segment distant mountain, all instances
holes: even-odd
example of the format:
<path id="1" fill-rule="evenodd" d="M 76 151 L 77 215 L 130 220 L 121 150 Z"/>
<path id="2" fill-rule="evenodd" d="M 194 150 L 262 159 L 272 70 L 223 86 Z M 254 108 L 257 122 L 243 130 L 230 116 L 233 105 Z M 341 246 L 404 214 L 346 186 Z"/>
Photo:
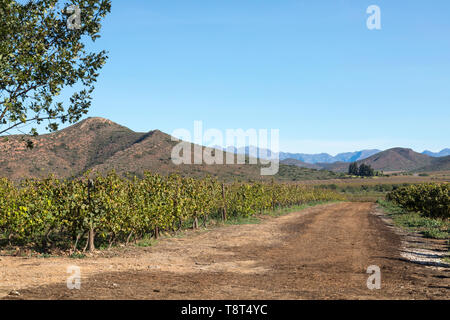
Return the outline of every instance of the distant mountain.
<path id="1" fill-rule="evenodd" d="M 358 165 L 364 163 L 369 165 L 376 170 L 389 171 L 412 171 L 417 170 L 423 167 L 432 165 L 434 158 L 416 152 L 411 149 L 403 148 L 393 148 L 378 153 L 362 160 L 357 161 Z M 341 162 L 337 162 L 332 164 L 317 164 L 325 169 L 340 172 L 344 172 L 348 170 L 348 163 Z"/>
<path id="2" fill-rule="evenodd" d="M 381 152 L 381 150 L 375 149 L 371 149 L 367 150 L 363 150 L 354 152 L 342 153 L 338 154 L 333 158 L 337 161 L 348 162 L 353 162 L 365 159 L 380 152 Z"/>
<path id="3" fill-rule="evenodd" d="M 281 164 L 294 166 L 302 168 L 321 170 L 328 170 L 336 172 L 347 172 L 349 163 L 354 162 L 370 164 L 374 169 L 382 171 L 420 171 L 424 168 L 429 171 L 433 171 L 446 170 L 447 166 L 446 158 L 439 162 L 435 160 L 443 157 L 450 149 L 445 149 L 438 153 L 432 153 L 433 156 L 426 155 L 427 151 L 421 154 L 406 148 L 394 148 L 383 151 L 376 149 L 368 149 L 359 151 L 343 153 L 338 154 L 334 157 L 326 153 L 316 154 L 292 153 L 279 152 L 279 158 Z M 272 158 L 277 155 L 266 149 L 259 150 L 257 147 L 250 147 L 240 148 L 228 147 L 225 151 L 249 155 L 250 150 L 263 158 Z"/>
<path id="4" fill-rule="evenodd" d="M 31 138 L 35 147 L 29 151 L 19 136 L 0 136 L 0 177 L 7 177 L 13 180 L 44 177 L 52 174 L 60 178 L 79 176 L 88 170 L 105 173 L 113 169 L 124 175 L 130 173 L 140 176 L 146 171 L 164 174 L 178 173 L 185 176 L 212 176 L 224 180 L 251 180 L 272 179 L 272 177 L 261 177 L 260 173 L 261 165 L 239 165 L 235 164 L 225 165 L 175 165 L 171 160 L 171 152 L 176 143 L 171 136 L 158 130 L 146 132 L 135 132 L 125 127 L 103 118 L 88 118 L 76 124 L 56 132 Z M 369 163 L 375 170 L 392 171 L 428 171 L 449 169 L 449 157 L 433 157 L 415 152 L 410 149 L 394 148 L 365 157 L 378 150 L 364 150 L 352 153 L 340 154 L 335 157 L 325 154 L 303 156 L 307 161 L 292 158 L 282 160 L 279 173 L 274 178 L 278 180 L 293 181 L 336 178 L 338 174 L 328 171 L 344 172 L 348 171 L 348 161 L 359 159 L 357 163 Z M 234 158 L 236 152 L 248 155 L 252 147 L 237 149 L 229 148 L 229 152 L 213 148 L 218 152 L 224 152 L 224 158 L 231 153 Z M 258 150 L 260 158 L 272 157 L 276 155 L 267 150 Z M 309 163 L 317 160 L 332 161 L 331 158 L 337 158 L 343 161 L 332 163 Z"/>
<path id="5" fill-rule="evenodd" d="M 319 163 L 323 163 L 346 162 L 352 162 L 364 159 L 369 157 L 375 154 L 380 152 L 380 150 L 374 149 L 364 150 L 337 154 L 337 155 L 333 157 L 327 153 L 314 154 L 294 153 L 288 153 L 280 152 L 280 160 L 290 159 L 294 159 L 299 160 L 303 162 L 314 164 Z"/>
<path id="6" fill-rule="evenodd" d="M 184 164 L 176 166 L 171 160 L 171 153 L 173 148 L 178 142 L 172 140 L 171 136 L 158 130 L 143 133 L 135 132 L 104 118 L 88 118 L 78 123 L 59 131 L 30 138 L 34 144 L 34 149 L 28 150 L 19 136 L 0 137 L 0 177 L 6 177 L 16 181 L 26 178 L 40 178 L 53 174 L 59 178 L 67 178 L 73 176 L 79 176 L 88 170 L 104 173 L 114 169 L 118 173 L 123 175 L 130 174 L 141 176 L 146 171 L 167 175 L 173 173 L 178 173 L 184 176 L 202 177 L 210 176 L 229 181 L 236 179 L 243 180 L 272 180 L 272 176 L 261 176 L 261 164 L 253 165 L 248 164 L 210 165 L 203 164 L 195 165 Z M 280 174 L 274 175 L 274 179 L 290 181 L 314 179 L 319 178 L 323 179 L 335 177 L 335 173 L 315 170 L 280 164 Z M 224 152 L 224 160 L 228 153 L 217 150 L 213 152 Z M 235 157 L 235 153 L 230 156 Z"/>
<path id="7" fill-rule="evenodd" d="M 304 162 L 312 164 L 317 163 L 328 163 L 335 162 L 334 157 L 330 155 L 327 153 L 314 154 L 294 153 L 290 153 L 280 152 L 279 155 L 280 160 L 291 159 L 295 159 Z"/>
<path id="8" fill-rule="evenodd" d="M 225 151 L 238 154 L 243 154 L 248 156 L 260 158 L 265 159 L 271 159 L 276 158 L 277 154 L 273 152 L 269 149 L 260 148 L 253 146 L 248 146 L 237 148 L 232 146 L 228 146 L 228 147 L 224 149 Z"/>
<path id="9" fill-rule="evenodd" d="M 285 159 L 279 162 L 286 165 L 293 165 L 299 167 L 312 169 L 316 169 L 318 170 L 322 169 L 321 166 L 314 164 L 308 163 L 295 159 Z"/>
<path id="10" fill-rule="evenodd" d="M 424 154 L 433 157 L 445 157 L 450 155 L 450 148 L 446 148 L 437 153 L 432 152 L 427 150 L 422 153 Z"/>

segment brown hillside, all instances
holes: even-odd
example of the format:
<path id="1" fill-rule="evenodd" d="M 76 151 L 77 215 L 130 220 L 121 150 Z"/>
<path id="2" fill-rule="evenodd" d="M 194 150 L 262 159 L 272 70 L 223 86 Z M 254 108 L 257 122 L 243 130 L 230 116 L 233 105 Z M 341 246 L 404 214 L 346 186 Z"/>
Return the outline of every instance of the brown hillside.
<path id="1" fill-rule="evenodd" d="M 144 133 L 138 133 L 103 118 L 89 118 L 74 125 L 54 133 L 42 135 L 31 139 L 34 145 L 33 149 L 27 149 L 20 136 L 1 137 L 0 142 L 0 174 L 15 180 L 25 178 L 35 178 L 45 176 L 51 173 L 58 177 L 66 177 L 83 172 L 119 151 L 127 148 L 144 136 Z"/>
<path id="2" fill-rule="evenodd" d="M 441 157 L 435 158 L 432 160 L 432 164 L 426 166 L 419 169 L 418 171 L 443 171 L 450 170 L 450 156 L 445 156 L 447 157 Z"/>
<path id="3" fill-rule="evenodd" d="M 161 174 L 177 173 L 186 176 L 210 176 L 222 178 L 241 178 L 260 179 L 260 165 L 209 165 L 203 164 L 199 165 L 195 164 L 189 165 L 175 165 L 171 159 L 171 152 L 173 148 L 178 142 L 172 140 L 171 136 L 158 130 L 156 130 L 147 134 L 140 140 L 128 148 L 118 152 L 112 156 L 106 159 L 103 163 L 93 166 L 91 170 L 105 173 L 112 169 L 121 174 L 129 173 L 140 176 L 144 171 L 148 171 Z M 227 154 L 224 151 L 224 160 Z"/>
<path id="4" fill-rule="evenodd" d="M 15 180 L 27 178 L 40 178 L 52 174 L 60 178 L 78 176 L 89 170 L 105 173 L 113 169 L 124 175 L 129 173 L 140 176 L 146 171 L 164 174 L 178 173 L 187 176 L 204 176 L 208 175 L 225 180 L 239 179 L 244 180 L 257 180 L 262 179 L 260 173 L 261 165 L 205 165 L 174 165 L 171 160 L 171 150 L 178 142 L 172 141 L 171 136 L 157 130 L 146 133 L 138 133 L 104 118 L 90 118 L 54 133 L 39 136 L 32 139 L 34 146 L 33 150 L 26 149 L 25 145 L 20 136 L 1 137 L 0 142 L 0 175 Z M 280 165 L 280 173 L 274 178 L 280 180 L 301 180 L 335 178 L 334 174 L 327 171 L 319 171 L 292 166 Z M 263 179 L 273 179 L 270 175 Z"/>
<path id="5" fill-rule="evenodd" d="M 392 148 L 374 155 L 363 160 L 357 162 L 359 165 L 363 163 L 370 165 L 376 170 L 389 171 L 413 171 L 432 164 L 433 162 L 433 158 L 429 156 L 415 152 L 411 149 L 403 148 Z M 321 164 L 324 169 L 340 172 L 344 172 L 348 170 L 349 163 L 338 162 L 331 164 Z"/>

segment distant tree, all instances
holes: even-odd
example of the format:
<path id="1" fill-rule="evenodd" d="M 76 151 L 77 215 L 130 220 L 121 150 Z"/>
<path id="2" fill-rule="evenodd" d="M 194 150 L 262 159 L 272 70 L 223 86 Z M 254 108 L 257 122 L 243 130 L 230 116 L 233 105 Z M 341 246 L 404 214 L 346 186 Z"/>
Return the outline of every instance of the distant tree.
<path id="1" fill-rule="evenodd" d="M 57 131 L 59 123 L 75 123 L 86 113 L 91 103 L 91 94 L 98 76 L 98 72 L 106 62 L 107 56 L 105 51 L 95 53 L 86 48 L 87 39 L 94 41 L 100 37 L 101 21 L 111 10 L 111 0 L 38 0 L 28 1 L 0 0 L 0 134 L 6 133 L 12 129 L 19 129 L 24 125 L 30 123 L 39 124 L 46 120 L 46 130 Z M 64 88 L 72 88 L 70 103 L 65 106 L 63 102 L 55 101 L 55 97 L 59 95 Z M 37 135 L 37 128 L 33 127 L 28 134 Z"/>
<path id="2" fill-rule="evenodd" d="M 359 175 L 358 163 L 354 162 L 350 164 L 349 167 L 348 173 L 351 175 Z"/>
<path id="3" fill-rule="evenodd" d="M 382 170 L 380 171 L 375 171 L 375 176 L 384 176 L 384 172 Z"/>
<path id="4" fill-rule="evenodd" d="M 374 176 L 375 173 L 373 168 L 369 165 L 363 164 L 361 164 L 359 168 L 359 176 L 365 177 L 369 177 Z"/>

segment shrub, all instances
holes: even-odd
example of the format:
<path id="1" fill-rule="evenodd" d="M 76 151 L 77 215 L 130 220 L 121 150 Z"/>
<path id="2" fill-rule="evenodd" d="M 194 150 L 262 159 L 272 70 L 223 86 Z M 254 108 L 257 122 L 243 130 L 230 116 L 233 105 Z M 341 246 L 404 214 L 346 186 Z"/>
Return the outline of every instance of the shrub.
<path id="1" fill-rule="evenodd" d="M 387 194 L 387 199 L 396 203 L 406 210 L 419 212 L 428 217 L 446 219 L 450 219 L 450 185 L 447 183 L 425 183 L 427 184 L 412 185 L 398 188 L 395 190 Z"/>

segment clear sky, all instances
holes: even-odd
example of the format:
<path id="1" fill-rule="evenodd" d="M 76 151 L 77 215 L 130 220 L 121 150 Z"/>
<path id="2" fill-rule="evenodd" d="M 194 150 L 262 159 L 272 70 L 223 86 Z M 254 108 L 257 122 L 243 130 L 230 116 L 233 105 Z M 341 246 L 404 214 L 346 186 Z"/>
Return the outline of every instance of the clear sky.
<path id="1" fill-rule="evenodd" d="M 157 129 L 170 133 L 179 128 L 193 129 L 193 120 L 201 120 L 206 128 L 280 129 L 280 147 L 281 151 L 312 153 L 327 152 L 332 154 L 370 148 L 409 147 L 420 152 L 426 149 L 437 151 L 450 145 L 450 0 L 421 1 L 405 0 L 387 1 L 313 0 L 112 0 L 112 14 L 106 18 L 101 38 L 94 47 L 108 49 L 110 57 L 99 78 L 89 116 L 104 117 L 137 131 Z M 374 4 L 381 8 L 381 30 L 368 30 L 366 8 Z"/>

